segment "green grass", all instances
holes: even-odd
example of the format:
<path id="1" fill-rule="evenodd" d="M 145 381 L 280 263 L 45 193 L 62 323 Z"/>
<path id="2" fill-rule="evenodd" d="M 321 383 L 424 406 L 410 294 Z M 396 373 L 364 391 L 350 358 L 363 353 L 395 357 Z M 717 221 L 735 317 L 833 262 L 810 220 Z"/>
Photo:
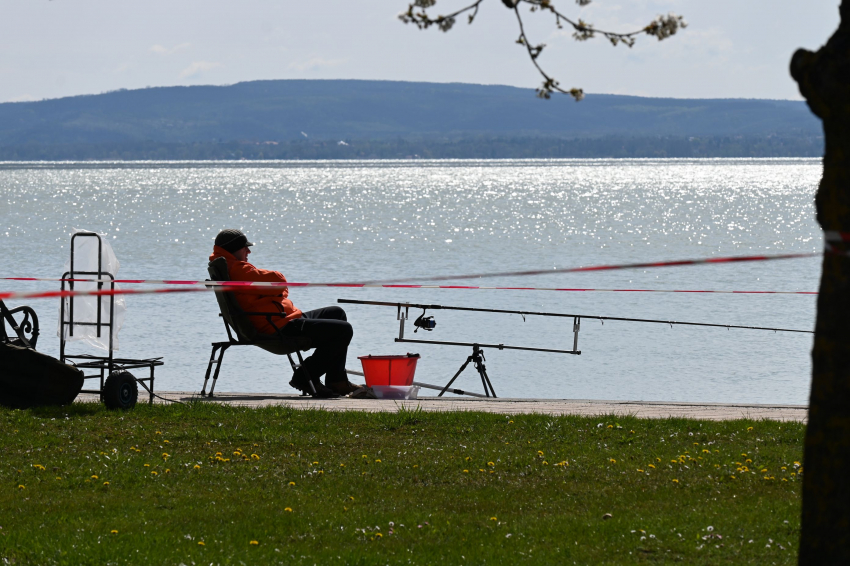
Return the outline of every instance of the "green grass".
<path id="1" fill-rule="evenodd" d="M 794 564 L 799 526 L 802 424 L 753 421 L 646 420 L 627 417 L 590 418 L 407 411 L 377 414 L 269 408 L 256 410 L 203 404 L 139 407 L 129 412 L 108 412 L 98 405 L 78 404 L 71 407 L 25 411 L 0 410 L 0 557 L 4 564 L 434 564 L 543 564 Z"/>

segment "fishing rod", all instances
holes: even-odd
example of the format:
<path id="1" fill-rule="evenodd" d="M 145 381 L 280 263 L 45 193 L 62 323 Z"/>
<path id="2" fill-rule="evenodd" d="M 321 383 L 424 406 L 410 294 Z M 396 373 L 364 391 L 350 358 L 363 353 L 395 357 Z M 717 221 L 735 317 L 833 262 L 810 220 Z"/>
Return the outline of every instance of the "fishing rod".
<path id="1" fill-rule="evenodd" d="M 527 311 L 446 306 L 442 305 L 372 301 L 364 301 L 344 299 L 338 299 L 338 303 L 360 304 L 386 306 L 394 306 L 400 308 L 417 308 L 425 310 L 448 310 L 513 314 L 524 316 L 542 316 L 600 320 L 601 321 L 619 321 L 652 323 L 672 325 L 681 325 L 735 329 L 765 330 L 777 332 L 814 333 L 814 330 L 808 330 L 753 326 L 722 324 L 653 319 L 632 318 L 577 314 Z"/>
<path id="2" fill-rule="evenodd" d="M 338 299 L 338 303 L 396 307 L 399 324 L 399 336 L 393 340 L 398 343 L 408 343 L 429 344 L 472 347 L 472 352 L 447 384 L 443 387 L 428 386 L 440 390 L 439 397 L 448 392 L 457 392 L 450 387 L 469 364 L 473 364 L 479 375 L 484 389 L 484 397 L 497 397 L 484 364 L 483 348 L 496 348 L 500 350 L 516 350 L 581 355 L 578 345 L 578 337 L 582 318 L 601 321 L 603 325 L 606 320 L 613 321 L 638 322 L 674 325 L 760 330 L 779 332 L 814 333 L 808 330 L 693 322 L 634 318 L 547 312 L 448 306 L 444 305 L 344 299 Z M 502 344 L 488 344 L 473 342 L 462 342 L 410 339 L 404 337 L 405 321 L 409 319 L 409 308 L 422 309 L 422 314 L 413 321 L 415 334 L 418 330 L 431 331 L 437 326 L 433 316 L 425 316 L 428 310 L 446 310 L 508 314 L 517 314 L 523 316 L 543 316 L 573 319 L 573 344 L 570 350 L 549 349 L 521 346 L 513 346 Z"/>

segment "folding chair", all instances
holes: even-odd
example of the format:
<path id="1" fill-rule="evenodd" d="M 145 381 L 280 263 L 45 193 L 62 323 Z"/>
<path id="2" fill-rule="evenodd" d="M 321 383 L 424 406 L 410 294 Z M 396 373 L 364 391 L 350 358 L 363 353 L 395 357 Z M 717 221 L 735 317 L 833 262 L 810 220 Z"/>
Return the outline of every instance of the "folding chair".
<path id="1" fill-rule="evenodd" d="M 301 352 L 312 348 L 310 339 L 305 337 L 291 337 L 283 335 L 275 320 L 279 321 L 287 315 L 281 312 L 250 312 L 242 310 L 232 292 L 224 291 L 215 291 L 220 310 L 219 316 L 223 319 L 229 341 L 212 343 L 212 350 L 201 394 L 206 396 L 206 387 L 211 374 L 213 379 L 208 396 L 212 398 L 225 351 L 232 346 L 256 346 L 277 355 L 286 355 L 294 372 L 304 364 Z M 219 257 L 209 263 L 208 271 L 213 281 L 226 282 L 229 278 L 226 259 Z M 265 316 L 267 321 L 277 330 L 274 334 L 263 334 L 257 331 L 248 316 Z M 292 357 L 293 352 L 298 357 L 297 365 Z M 311 381 L 309 387 L 315 392 Z M 302 395 L 309 395 L 306 391 Z"/>

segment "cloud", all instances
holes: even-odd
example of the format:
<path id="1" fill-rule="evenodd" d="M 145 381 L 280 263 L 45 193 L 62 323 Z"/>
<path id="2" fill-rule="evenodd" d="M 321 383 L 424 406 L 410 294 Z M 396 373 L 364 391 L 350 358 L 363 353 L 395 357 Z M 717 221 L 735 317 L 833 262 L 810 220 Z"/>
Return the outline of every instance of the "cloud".
<path id="1" fill-rule="evenodd" d="M 348 59 L 324 59 L 320 57 L 315 57 L 306 61 L 289 63 L 288 68 L 300 71 L 305 71 L 314 69 L 320 67 L 333 67 L 345 63 Z"/>
<path id="2" fill-rule="evenodd" d="M 150 47 L 149 51 L 161 55 L 170 55 L 179 51 L 187 48 L 191 46 L 191 43 L 186 42 L 184 43 L 178 44 L 170 48 L 168 48 L 158 44 L 156 44 Z"/>
<path id="3" fill-rule="evenodd" d="M 181 79 L 191 77 L 203 72 L 216 68 L 221 67 L 221 64 L 217 62 L 201 61 L 196 61 L 184 69 L 180 74 Z"/>

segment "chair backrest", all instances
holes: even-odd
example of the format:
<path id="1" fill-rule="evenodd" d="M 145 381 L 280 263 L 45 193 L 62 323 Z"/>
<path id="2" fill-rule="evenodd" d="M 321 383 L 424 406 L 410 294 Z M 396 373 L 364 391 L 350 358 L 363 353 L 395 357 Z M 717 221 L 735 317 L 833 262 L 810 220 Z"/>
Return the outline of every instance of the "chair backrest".
<path id="1" fill-rule="evenodd" d="M 261 336 L 238 304 L 233 292 L 215 292 L 222 316 L 225 320 L 236 333 L 240 341 L 254 342 Z M 229 281 L 229 274 L 225 258 L 219 257 L 209 262 L 208 271 L 212 280 L 222 282 Z"/>

